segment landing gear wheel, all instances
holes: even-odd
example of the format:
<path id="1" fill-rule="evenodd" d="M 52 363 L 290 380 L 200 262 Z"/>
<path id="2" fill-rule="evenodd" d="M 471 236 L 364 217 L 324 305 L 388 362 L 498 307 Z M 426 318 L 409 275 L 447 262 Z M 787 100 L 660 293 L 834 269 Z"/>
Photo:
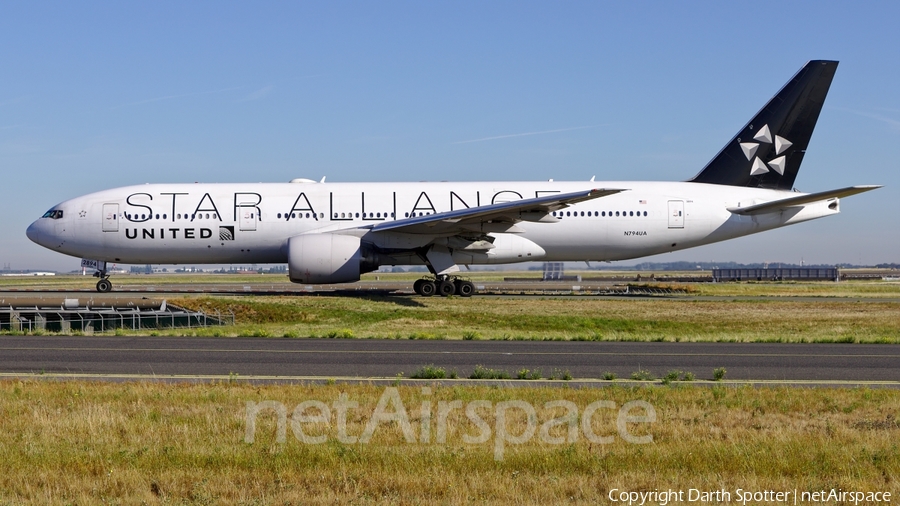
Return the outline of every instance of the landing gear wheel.
<path id="1" fill-rule="evenodd" d="M 436 287 L 439 294 L 444 297 L 452 295 L 456 293 L 456 287 L 453 281 L 446 279 L 437 282 Z"/>
<path id="2" fill-rule="evenodd" d="M 96 287 L 97 291 L 101 293 L 106 293 L 111 291 L 112 287 L 112 283 L 107 279 L 102 279 L 97 282 Z"/>
<path id="3" fill-rule="evenodd" d="M 462 297 L 471 297 L 475 291 L 475 287 L 473 283 L 469 281 L 460 280 L 456 280 L 456 293 Z"/>
<path id="4" fill-rule="evenodd" d="M 435 294 L 436 290 L 436 286 L 434 282 L 424 279 L 420 279 L 421 283 L 419 285 L 419 290 L 416 292 L 420 295 L 424 297 L 429 297 Z"/>
<path id="5" fill-rule="evenodd" d="M 413 289 L 414 287 L 414 292 L 419 295 L 423 295 L 421 288 L 422 284 L 426 282 L 428 280 L 423 279 L 419 279 L 414 282 Z"/>

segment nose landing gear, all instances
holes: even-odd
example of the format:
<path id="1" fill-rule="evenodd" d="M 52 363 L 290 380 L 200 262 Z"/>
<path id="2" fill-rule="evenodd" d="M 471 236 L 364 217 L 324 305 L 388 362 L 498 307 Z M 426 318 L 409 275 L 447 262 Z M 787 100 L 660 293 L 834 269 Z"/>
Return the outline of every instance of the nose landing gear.
<path id="1" fill-rule="evenodd" d="M 103 270 L 99 270 L 94 273 L 94 277 L 100 278 L 96 285 L 96 290 L 101 293 L 106 293 L 112 291 L 112 284 L 107 273 L 105 269 Z"/>
<path id="2" fill-rule="evenodd" d="M 417 280 L 414 284 L 414 292 L 421 296 L 428 297 L 436 294 L 443 296 L 458 295 L 462 297 L 471 297 L 475 292 L 475 287 L 472 282 L 445 275 L 443 276 L 437 276 L 435 279 L 425 278 Z"/>
<path id="3" fill-rule="evenodd" d="M 102 279 L 97 282 L 96 287 L 97 291 L 101 293 L 106 293 L 111 291 L 112 287 L 112 283 L 107 279 Z"/>

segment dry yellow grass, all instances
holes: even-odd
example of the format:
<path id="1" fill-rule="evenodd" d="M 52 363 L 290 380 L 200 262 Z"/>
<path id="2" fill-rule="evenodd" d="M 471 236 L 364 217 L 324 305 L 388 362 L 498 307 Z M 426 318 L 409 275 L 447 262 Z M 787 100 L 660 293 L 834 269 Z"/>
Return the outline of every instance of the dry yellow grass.
<path id="1" fill-rule="evenodd" d="M 900 392 L 895 390 L 690 387 L 618 387 L 595 389 L 542 388 L 432 387 L 430 395 L 418 385 L 400 386 L 398 393 L 414 428 L 422 426 L 421 403 L 482 400 L 493 403 L 520 399 L 536 407 L 540 424 L 560 413 L 542 408 L 547 401 L 570 400 L 580 411 L 596 400 L 613 401 L 617 407 L 638 399 L 655 407 L 657 422 L 629 425 L 631 433 L 653 436 L 652 444 L 631 444 L 617 434 L 614 410 L 602 410 L 594 419 L 593 431 L 614 437 L 611 444 L 590 443 L 582 435 L 574 443 L 550 444 L 535 436 L 521 445 L 507 445 L 503 460 L 495 460 L 494 439 L 476 445 L 464 442 L 461 435 L 479 432 L 460 410 L 450 413 L 445 444 L 432 431 L 429 443 L 408 443 L 398 423 L 381 423 L 369 444 L 339 442 L 333 426 L 306 424 L 306 432 L 327 436 L 325 444 L 301 444 L 288 426 L 286 442 L 277 443 L 275 418 L 270 412 L 258 416 L 254 443 L 245 442 L 246 402 L 278 401 L 290 412 L 302 401 L 318 400 L 330 405 L 343 394 L 360 405 L 348 415 L 348 435 L 360 435 L 386 388 L 361 385 L 265 386 L 234 383 L 183 385 L 156 383 L 100 383 L 37 381 L 0 381 L 0 412 L 4 424 L 0 436 L 0 503 L 83 504 L 434 504 L 588 504 L 607 503 L 608 490 L 701 489 L 811 490 L 832 489 L 899 492 L 900 464 Z M 513 411 L 507 425 L 511 434 L 521 434 L 528 424 L 521 411 Z M 484 410 L 484 421 L 493 428 L 495 411 Z"/>

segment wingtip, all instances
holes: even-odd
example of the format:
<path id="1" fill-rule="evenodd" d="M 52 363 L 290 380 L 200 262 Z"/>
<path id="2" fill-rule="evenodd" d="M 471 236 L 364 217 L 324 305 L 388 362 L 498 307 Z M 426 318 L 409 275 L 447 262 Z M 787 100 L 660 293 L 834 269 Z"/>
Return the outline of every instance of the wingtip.
<path id="1" fill-rule="evenodd" d="M 852 187 L 852 188 L 860 190 L 861 192 L 874 190 L 877 189 L 882 188 L 885 186 L 883 185 L 856 185 Z"/>

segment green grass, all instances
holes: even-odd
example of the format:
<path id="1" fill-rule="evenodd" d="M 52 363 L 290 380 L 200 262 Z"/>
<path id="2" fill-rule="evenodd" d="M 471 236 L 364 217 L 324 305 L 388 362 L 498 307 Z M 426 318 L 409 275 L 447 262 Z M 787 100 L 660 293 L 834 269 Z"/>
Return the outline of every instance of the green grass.
<path id="1" fill-rule="evenodd" d="M 574 378 L 568 370 L 554 369 L 547 378 L 553 380 L 560 380 L 569 381 Z"/>
<path id="2" fill-rule="evenodd" d="M 879 282 L 787 283 L 705 283 L 685 285 L 701 297 L 644 298 L 520 297 L 424 298 L 413 296 L 362 293 L 358 296 L 308 295 L 263 296 L 253 295 L 168 297 L 169 303 L 214 314 L 234 314 L 236 325 L 223 328 L 160 330 L 161 335 L 351 338 L 502 340 L 651 341 L 878 343 L 900 343 L 900 302 L 886 298 L 900 299 L 900 284 Z M 284 279 L 281 275 L 235 276 L 226 275 L 190 276 L 122 276 L 130 281 L 169 280 L 210 283 L 259 280 L 260 285 Z M 91 283 L 87 278 L 51 280 L 55 282 Z M 25 279 L 16 282 L 51 283 L 45 280 Z M 877 301 L 858 302 L 856 297 L 873 298 Z M 727 296 L 710 300 L 701 298 L 706 295 Z M 498 273 L 473 273 L 473 277 L 494 275 Z M 10 286 L 8 280 L 0 279 L 0 286 Z M 403 275 L 379 275 L 382 279 Z M 816 299 L 786 297 L 810 296 Z"/>
<path id="3" fill-rule="evenodd" d="M 490 369 L 480 365 L 476 365 L 472 373 L 469 377 L 469 379 L 477 379 L 482 380 L 486 379 L 490 380 L 501 379 L 511 379 L 512 377 L 509 373 L 501 370 Z"/>
<path id="4" fill-rule="evenodd" d="M 522 380 L 540 380 L 543 376 L 541 371 L 537 370 L 531 370 L 524 368 L 518 371 L 515 378 Z"/>
<path id="5" fill-rule="evenodd" d="M 632 380 L 641 381 L 648 381 L 656 379 L 654 375 L 649 371 L 643 369 L 639 369 L 639 370 L 632 372 L 631 376 L 630 376 Z"/>
<path id="6" fill-rule="evenodd" d="M 446 370 L 443 368 L 431 364 L 429 365 L 423 366 L 414 372 L 410 377 L 414 379 L 444 379 L 448 377 Z"/>
<path id="7" fill-rule="evenodd" d="M 713 370 L 713 380 L 716 381 L 721 381 L 725 376 L 727 372 L 725 367 L 719 367 Z"/>
<path id="8" fill-rule="evenodd" d="M 261 296 L 219 297 L 177 298 L 169 302 L 194 309 L 235 313 L 237 325 L 232 330 L 233 335 L 247 328 L 269 327 L 269 335 L 280 336 L 290 333 L 306 337 L 334 337 L 337 331 L 359 338 L 459 339 L 631 341 L 670 341 L 769 342 L 900 343 L 900 302 L 860 302 L 844 300 L 821 303 L 810 301 L 690 301 L 675 299 L 571 299 L 539 298 L 452 299 L 381 296 L 360 297 L 304 296 L 265 297 Z"/>
<path id="9" fill-rule="evenodd" d="M 201 329 L 162 329 L 153 331 L 160 335 L 350 338 L 504 340 L 645 341 L 685 342 L 786 342 L 855 343 L 900 343 L 900 302 L 858 302 L 852 299 L 832 299 L 822 302 L 803 300 L 731 300 L 699 301 L 674 298 L 652 299 L 540 298 L 422 298 L 410 296 L 240 296 L 183 296 L 169 299 L 169 303 L 209 313 L 234 314 L 236 325 Z M 120 330 L 124 335 L 135 332 Z"/>
<path id="10" fill-rule="evenodd" d="M 81 504 L 470 504 L 605 504 L 609 489 L 641 490 L 702 488 L 815 490 L 835 488 L 900 492 L 900 391 L 887 389 L 813 389 L 681 386 L 677 388 L 615 386 L 599 389 L 528 387 L 509 389 L 474 386 L 399 387 L 398 393 L 417 432 L 423 423 L 436 424 L 438 402 L 523 401 L 535 407 L 539 423 L 566 414 L 562 408 L 544 408 L 545 403 L 562 400 L 574 403 L 580 415 L 589 404 L 604 399 L 620 407 L 633 400 L 645 401 L 655 408 L 657 422 L 629 427 L 634 434 L 652 435 L 652 444 L 629 444 L 616 433 L 616 411 L 601 409 L 592 420 L 595 434 L 614 437 L 611 443 L 597 445 L 580 436 L 575 441 L 549 445 L 536 436 L 519 445 L 507 444 L 503 460 L 495 460 L 493 437 L 482 443 L 465 443 L 461 436 L 480 432 L 461 408 L 450 413 L 445 441 L 439 444 L 433 424 L 429 442 L 408 443 L 396 422 L 381 423 L 369 444 L 340 442 L 334 427 L 305 423 L 307 433 L 327 436 L 323 444 L 301 443 L 288 423 L 286 441 L 277 443 L 273 412 L 258 415 L 254 443 L 245 443 L 246 402 L 277 401 L 286 407 L 288 417 L 299 403 L 314 399 L 330 405 L 342 395 L 359 406 L 348 413 L 348 435 L 360 435 L 385 388 L 366 385 L 251 385 L 237 379 L 216 384 L 100 383 L 65 381 L 0 381 L 0 410 L 4 424 L 0 436 L 0 503 Z M 510 434 L 521 434 L 527 421 L 522 411 L 513 410 L 506 419 Z M 496 423 L 493 410 L 478 410 L 488 427 Z M 426 423 L 420 411 L 428 402 L 434 408 Z M 565 436 L 565 424 L 552 430 L 553 435 Z"/>

